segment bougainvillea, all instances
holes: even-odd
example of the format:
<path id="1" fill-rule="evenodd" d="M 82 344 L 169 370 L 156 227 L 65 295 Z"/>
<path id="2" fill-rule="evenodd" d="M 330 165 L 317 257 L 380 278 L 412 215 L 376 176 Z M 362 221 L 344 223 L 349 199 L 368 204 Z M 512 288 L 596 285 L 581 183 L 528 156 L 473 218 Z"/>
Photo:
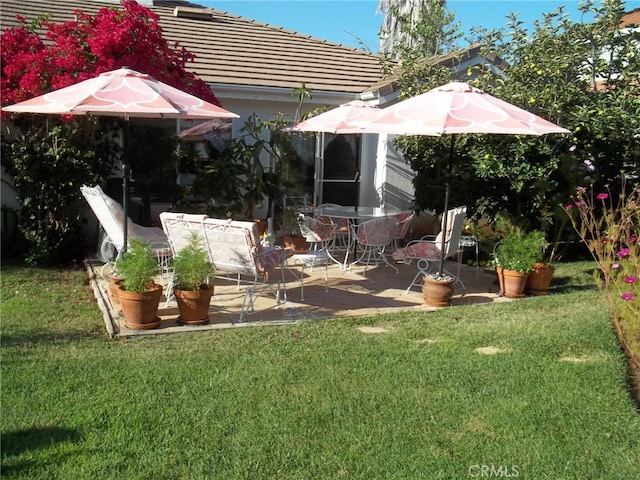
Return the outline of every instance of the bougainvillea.
<path id="1" fill-rule="evenodd" d="M 45 16 L 29 24 L 18 16 L 21 26 L 3 30 L 0 40 L 0 61 L 1 67 L 0 92 L 2 105 L 13 104 L 96 76 L 101 73 L 125 66 L 153 76 L 159 80 L 217 105 L 221 104 L 205 82 L 186 70 L 186 66 L 195 57 L 183 47 L 169 44 L 163 36 L 158 16 L 149 9 L 131 0 L 123 0 L 120 5 L 102 8 L 93 17 L 79 10 L 72 12 L 74 20 L 56 24 Z M 18 227 L 24 238 L 25 258 L 33 263 L 61 262 L 67 256 L 81 254 L 69 250 L 82 247 L 75 234 L 78 230 L 78 208 L 80 201 L 80 186 L 84 184 L 100 184 L 111 174 L 113 163 L 120 149 L 115 132 L 117 120 L 100 117 L 66 117 L 14 115 L 12 124 L 21 127 L 2 139 L 2 156 L 4 169 L 11 177 L 22 208 Z"/>
<path id="2" fill-rule="evenodd" d="M 2 32 L 0 59 L 2 65 L 1 92 L 3 105 L 11 104 L 94 77 L 98 74 L 125 66 L 154 76 L 162 81 L 217 105 L 221 105 L 207 84 L 186 69 L 186 65 L 194 59 L 194 55 L 178 45 L 170 45 L 163 36 L 158 16 L 149 9 L 132 0 L 123 0 L 120 7 L 101 8 L 93 17 L 79 10 L 74 11 L 75 20 L 57 24 L 44 18 L 30 25 L 20 18 L 23 26 L 7 29 Z M 45 29 L 45 38 L 40 38 L 36 32 L 38 27 Z"/>

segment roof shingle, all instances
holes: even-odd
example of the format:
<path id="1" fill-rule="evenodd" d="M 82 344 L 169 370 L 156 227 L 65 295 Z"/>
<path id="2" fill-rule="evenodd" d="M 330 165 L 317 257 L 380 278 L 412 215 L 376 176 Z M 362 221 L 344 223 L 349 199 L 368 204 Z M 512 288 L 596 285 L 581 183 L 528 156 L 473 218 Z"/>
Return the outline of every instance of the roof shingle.
<path id="1" fill-rule="evenodd" d="M 210 8 L 200 8 L 189 2 L 156 0 L 155 6 L 149 8 L 159 16 L 165 38 L 171 43 L 177 42 L 196 56 L 195 61 L 187 65 L 187 69 L 194 72 L 207 83 L 239 86 L 276 87 L 287 89 L 299 88 L 303 82 L 308 89 L 332 92 L 358 93 L 382 79 L 379 56 L 366 51 L 352 48 Z M 39 0 L 3 0 L 0 15 L 0 25 L 2 29 L 18 25 L 15 15 L 21 15 L 29 22 L 44 14 L 51 14 L 51 20 L 57 23 L 73 20 L 73 10 L 79 9 L 93 16 L 102 6 L 115 7 L 114 3 L 109 1 L 61 0 L 46 3 Z"/>

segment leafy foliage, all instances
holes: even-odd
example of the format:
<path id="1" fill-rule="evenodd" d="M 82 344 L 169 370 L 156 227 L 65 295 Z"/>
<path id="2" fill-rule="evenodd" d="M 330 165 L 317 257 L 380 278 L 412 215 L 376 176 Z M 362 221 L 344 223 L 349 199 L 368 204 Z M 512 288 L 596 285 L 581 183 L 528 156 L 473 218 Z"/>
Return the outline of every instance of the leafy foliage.
<path id="1" fill-rule="evenodd" d="M 453 204 L 468 204 L 474 216 L 485 215 L 492 219 L 501 211 L 510 211 L 529 227 L 555 233 L 556 238 L 567 232 L 567 222 L 560 206 L 587 174 L 600 185 L 607 185 L 622 172 L 632 175 L 640 173 L 640 88 L 637 80 L 640 70 L 640 33 L 618 30 L 625 3 L 618 0 L 606 0 L 597 9 L 591 0 L 582 4 L 582 12 L 595 14 L 594 21 L 571 22 L 561 8 L 537 21 L 531 33 L 514 14 L 506 28 L 480 34 L 487 54 L 496 53 L 509 63 L 505 78 L 498 77 L 483 65 L 469 68 L 466 72 L 468 82 L 499 98 L 539 115 L 572 131 L 572 136 L 549 135 L 541 137 L 483 135 L 457 136 L 451 180 Z M 430 137 L 399 137 L 396 141 L 415 173 L 415 208 L 441 210 L 443 205 L 442 191 L 431 186 L 444 184 L 451 139 Z M 403 96 L 413 96 L 452 80 L 452 72 L 447 68 L 432 66 L 409 53 L 402 56 L 399 85 Z"/>
<path id="2" fill-rule="evenodd" d="M 612 310 L 614 321 L 619 337 L 636 362 L 640 365 L 640 243 L 638 239 L 640 232 L 640 187 L 636 186 L 630 189 L 624 177 L 620 186 L 620 193 L 614 194 L 610 188 L 597 192 L 594 186 L 577 188 L 572 198 L 572 202 L 563 207 L 579 237 L 589 250 L 599 269 L 599 284 L 607 293 Z"/>
<path id="3" fill-rule="evenodd" d="M 115 269 L 124 277 L 123 284 L 126 291 L 137 292 L 143 292 L 147 290 L 148 284 L 152 282 L 154 277 L 158 272 L 157 260 L 149 243 L 138 237 L 132 237 L 129 241 L 129 247 L 126 253 L 116 261 Z"/>
<path id="4" fill-rule="evenodd" d="M 201 245 L 202 239 L 196 232 L 192 232 L 185 247 L 178 252 L 173 259 L 172 265 L 174 270 L 175 280 L 175 288 L 183 290 L 197 291 L 199 287 L 207 281 L 208 277 L 214 273 L 214 266 L 208 261 L 207 252 Z"/>
<path id="5" fill-rule="evenodd" d="M 91 78 L 103 72 L 126 66 L 152 75 L 160 80 L 217 105 L 221 105 L 206 83 L 185 69 L 187 64 L 195 57 L 183 47 L 171 46 L 163 37 L 157 14 L 131 0 L 123 0 L 119 6 L 101 8 L 94 17 L 76 10 L 74 20 L 57 24 L 42 16 L 32 24 L 3 30 L 1 38 L 0 60 L 2 67 L 0 90 L 3 105 L 14 103 Z M 64 261 L 62 249 L 77 229 L 77 203 L 80 199 L 79 187 L 85 183 L 102 183 L 112 168 L 114 157 L 121 150 L 109 130 L 119 126 L 119 121 L 114 119 L 62 118 L 13 115 L 13 126 L 19 128 L 8 135 L 3 131 L 3 164 L 14 178 L 19 198 L 23 205 L 19 228 L 28 241 L 27 258 L 35 263 Z"/>

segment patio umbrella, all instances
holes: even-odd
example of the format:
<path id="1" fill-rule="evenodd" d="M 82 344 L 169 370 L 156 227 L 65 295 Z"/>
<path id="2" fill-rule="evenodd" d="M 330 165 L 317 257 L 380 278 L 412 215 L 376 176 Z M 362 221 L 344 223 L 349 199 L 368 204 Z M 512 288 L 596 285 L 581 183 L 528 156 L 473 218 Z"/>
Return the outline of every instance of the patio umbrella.
<path id="1" fill-rule="evenodd" d="M 124 118 L 127 122 L 127 127 L 124 131 L 123 182 L 123 201 L 124 217 L 123 221 L 124 243 L 123 251 L 126 251 L 127 239 L 127 211 L 129 166 L 127 157 L 128 137 L 128 121 L 130 117 L 191 119 L 196 118 L 239 118 L 238 115 L 157 80 L 151 76 L 125 67 L 121 69 L 105 72 L 95 77 L 10 106 L 2 107 L 3 111 L 19 113 L 114 116 Z"/>
<path id="2" fill-rule="evenodd" d="M 381 110 L 377 118 L 361 127 L 362 132 L 395 134 L 400 135 L 451 135 L 450 152 L 447 171 L 449 177 L 455 150 L 455 135 L 463 133 L 470 134 L 494 134 L 539 135 L 554 133 L 570 133 L 570 131 L 552 123 L 530 112 L 492 96 L 479 89 L 462 82 L 451 82 Z M 449 186 L 448 177 L 445 188 L 445 200 L 443 225 L 447 225 Z M 445 237 L 443 233 L 439 271 L 439 275 L 443 273 Z"/>
<path id="3" fill-rule="evenodd" d="M 360 100 L 355 100 L 347 103 L 342 104 L 335 108 L 312 117 L 293 125 L 283 128 L 282 131 L 287 132 L 321 132 L 337 134 L 357 134 L 364 133 L 361 127 L 361 125 L 376 118 L 381 111 L 379 107 L 372 105 Z"/>
<path id="4" fill-rule="evenodd" d="M 325 133 L 340 134 L 358 134 L 367 133 L 362 130 L 362 125 L 375 119 L 381 111 L 379 107 L 372 105 L 360 100 L 353 100 L 328 111 L 322 113 L 290 126 L 283 128 L 282 131 L 287 132 L 320 132 L 321 134 L 316 145 L 316 152 L 317 158 L 321 158 L 322 147 Z M 354 182 L 358 184 L 360 177 L 358 170 L 354 178 Z M 359 184 L 355 186 L 359 189 Z M 356 199 L 356 209 L 358 203 Z"/>

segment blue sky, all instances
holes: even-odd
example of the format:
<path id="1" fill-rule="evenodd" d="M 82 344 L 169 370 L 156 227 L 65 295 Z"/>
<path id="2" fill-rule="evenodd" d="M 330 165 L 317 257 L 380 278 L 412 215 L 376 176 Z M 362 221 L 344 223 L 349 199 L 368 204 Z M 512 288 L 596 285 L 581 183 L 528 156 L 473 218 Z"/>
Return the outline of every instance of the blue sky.
<path id="1" fill-rule="evenodd" d="M 383 18 L 377 11 L 378 0 L 238 0 L 228 1 L 206 0 L 193 0 L 197 3 L 262 22 L 286 28 L 297 32 L 359 48 L 361 44 L 360 39 L 371 50 L 376 52 L 378 47 L 377 34 Z M 488 29 L 504 27 L 508 22 L 506 15 L 517 12 L 526 25 L 530 26 L 532 21 L 543 19 L 543 13 L 550 13 L 563 5 L 574 21 L 579 20 L 580 13 L 578 9 L 579 1 L 565 0 L 448 0 L 447 4 L 448 10 L 454 13 L 457 21 L 461 22 L 464 31 L 468 31 L 472 26 L 480 26 Z M 640 0 L 626 0 L 627 11 L 640 6 Z"/>

